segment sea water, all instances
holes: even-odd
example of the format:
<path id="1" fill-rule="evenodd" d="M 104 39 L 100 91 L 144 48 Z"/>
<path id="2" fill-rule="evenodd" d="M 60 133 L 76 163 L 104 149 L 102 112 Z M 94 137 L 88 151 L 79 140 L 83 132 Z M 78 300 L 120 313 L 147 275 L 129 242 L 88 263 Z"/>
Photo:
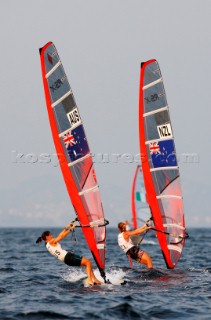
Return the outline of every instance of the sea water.
<path id="1" fill-rule="evenodd" d="M 0 228 L 0 320 L 6 320 L 95 319 L 201 319 L 211 319 L 211 229 L 192 229 L 188 230 L 190 237 L 186 242 L 182 256 L 175 270 L 167 270 L 154 231 L 149 232 L 145 239 L 142 247 L 152 258 L 156 270 L 151 272 L 135 262 L 131 267 L 126 256 L 117 244 L 118 229 L 107 227 L 107 234 L 106 273 L 109 280 L 114 282 L 124 279 L 128 282 L 124 285 L 115 285 L 95 286 L 88 288 L 83 287 L 83 280 L 87 277 L 84 268 L 66 266 L 48 253 L 43 243 L 37 245 L 35 242 L 37 238 L 44 230 L 33 228 Z M 92 259 L 95 273 L 100 278 L 98 271 L 80 230 L 77 229 L 74 237 L 69 236 L 62 241 L 64 249 L 73 249 L 76 253 Z M 51 229 L 52 233 L 56 236 L 61 229 Z"/>

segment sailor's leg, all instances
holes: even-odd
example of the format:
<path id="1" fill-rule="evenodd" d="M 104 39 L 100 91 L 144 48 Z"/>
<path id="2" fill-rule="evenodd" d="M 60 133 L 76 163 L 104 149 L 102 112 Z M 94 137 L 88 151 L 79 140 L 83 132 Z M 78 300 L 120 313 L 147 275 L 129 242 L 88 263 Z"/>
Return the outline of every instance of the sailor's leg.
<path id="1" fill-rule="evenodd" d="M 103 284 L 103 282 L 102 282 L 96 278 L 96 276 L 94 274 L 93 269 L 91 269 L 91 273 L 92 279 L 94 282 L 94 283 L 99 284 Z"/>
<path id="2" fill-rule="evenodd" d="M 137 255 L 137 257 L 136 261 L 145 265 L 149 268 L 153 268 L 152 261 L 152 260 L 148 254 L 144 251 L 140 249 Z"/>
<path id="3" fill-rule="evenodd" d="M 153 268 L 152 260 L 149 255 L 148 255 L 145 251 L 139 261 L 141 263 L 145 265 L 149 268 Z"/>
<path id="4" fill-rule="evenodd" d="M 81 266 L 85 266 L 86 268 L 86 272 L 88 277 L 87 282 L 89 284 L 94 284 L 93 280 L 92 279 L 92 264 L 90 260 L 84 257 L 83 257 L 81 261 Z"/>

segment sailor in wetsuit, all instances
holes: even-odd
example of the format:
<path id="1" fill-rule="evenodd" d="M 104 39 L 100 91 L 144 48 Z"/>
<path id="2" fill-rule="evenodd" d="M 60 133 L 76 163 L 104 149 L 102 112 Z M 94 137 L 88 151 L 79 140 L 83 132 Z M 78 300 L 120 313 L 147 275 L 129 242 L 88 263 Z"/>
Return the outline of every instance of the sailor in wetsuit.
<path id="1" fill-rule="evenodd" d="M 43 239 L 45 241 L 46 247 L 50 253 L 61 261 L 70 266 L 84 266 L 86 267 L 86 271 L 88 278 L 86 281 L 86 284 L 102 284 L 102 282 L 97 279 L 93 273 L 92 264 L 90 260 L 86 258 L 73 253 L 74 252 L 67 252 L 66 250 L 62 249 L 61 244 L 58 242 L 63 239 L 74 229 L 76 225 L 71 223 L 69 223 L 61 232 L 58 236 L 54 238 L 51 233 L 50 231 L 44 231 L 41 236 L 37 239 L 36 243 L 40 243 Z"/>
<path id="2" fill-rule="evenodd" d="M 151 258 L 150 257 L 147 253 L 140 249 L 139 248 L 138 246 L 134 245 L 130 237 L 131 236 L 135 235 L 140 234 L 151 228 L 145 224 L 144 226 L 139 228 L 132 231 L 127 231 L 126 228 L 126 223 L 122 222 L 121 221 L 118 225 L 119 232 L 120 232 L 118 236 L 118 243 L 121 249 L 125 252 L 128 257 L 133 259 L 137 261 L 139 263 L 141 263 L 145 265 L 149 268 L 153 267 Z"/>

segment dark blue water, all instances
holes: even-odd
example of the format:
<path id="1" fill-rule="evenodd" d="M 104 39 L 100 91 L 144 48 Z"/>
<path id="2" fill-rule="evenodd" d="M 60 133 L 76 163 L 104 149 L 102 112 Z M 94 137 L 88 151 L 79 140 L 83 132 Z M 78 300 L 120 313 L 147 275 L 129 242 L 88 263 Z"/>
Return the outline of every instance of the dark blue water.
<path id="1" fill-rule="evenodd" d="M 66 266 L 48 253 L 43 244 L 39 245 L 34 243 L 43 230 L 39 229 L 13 229 L 1 228 L 0 233 L 0 316 L 0 320 L 71 319 L 196 319 L 211 319 L 211 255 L 210 229 L 188 229 L 190 237 L 187 241 L 181 260 L 175 270 L 166 270 L 160 250 L 153 232 L 148 237 L 142 247 L 153 257 L 154 266 L 159 270 L 155 272 L 149 272 L 143 267 L 136 263 L 130 269 L 127 258 L 117 245 L 117 230 L 113 228 L 107 228 L 107 261 L 106 266 L 108 278 L 113 281 L 117 279 L 127 279 L 126 285 L 118 285 L 96 286 L 89 288 L 83 287 L 83 280 L 86 276 L 84 269 Z M 62 241 L 64 248 L 69 249 L 74 247 L 75 252 L 83 255 L 92 259 L 84 241 L 80 236 L 80 231 L 77 230 L 78 245 L 70 236 Z M 61 229 L 54 229 L 52 234 L 57 235 Z M 99 277 L 97 269 L 94 264 L 94 269 Z"/>

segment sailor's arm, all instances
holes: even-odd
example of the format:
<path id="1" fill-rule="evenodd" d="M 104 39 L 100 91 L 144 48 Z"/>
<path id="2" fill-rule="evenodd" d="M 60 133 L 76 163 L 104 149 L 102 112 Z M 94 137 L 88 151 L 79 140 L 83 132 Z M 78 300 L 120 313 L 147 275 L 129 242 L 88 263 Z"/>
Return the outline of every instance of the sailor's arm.
<path id="1" fill-rule="evenodd" d="M 141 234 L 147 230 L 148 230 L 152 228 L 151 226 L 147 226 L 145 223 L 145 225 L 141 227 L 131 231 L 128 231 L 124 232 L 124 236 L 125 240 L 127 237 L 127 240 L 130 236 L 135 235 Z"/>
<path id="2" fill-rule="evenodd" d="M 55 239 L 54 237 L 51 241 L 56 244 L 58 242 L 65 238 L 75 227 L 77 225 L 73 223 L 68 223 L 65 227 Z"/>

